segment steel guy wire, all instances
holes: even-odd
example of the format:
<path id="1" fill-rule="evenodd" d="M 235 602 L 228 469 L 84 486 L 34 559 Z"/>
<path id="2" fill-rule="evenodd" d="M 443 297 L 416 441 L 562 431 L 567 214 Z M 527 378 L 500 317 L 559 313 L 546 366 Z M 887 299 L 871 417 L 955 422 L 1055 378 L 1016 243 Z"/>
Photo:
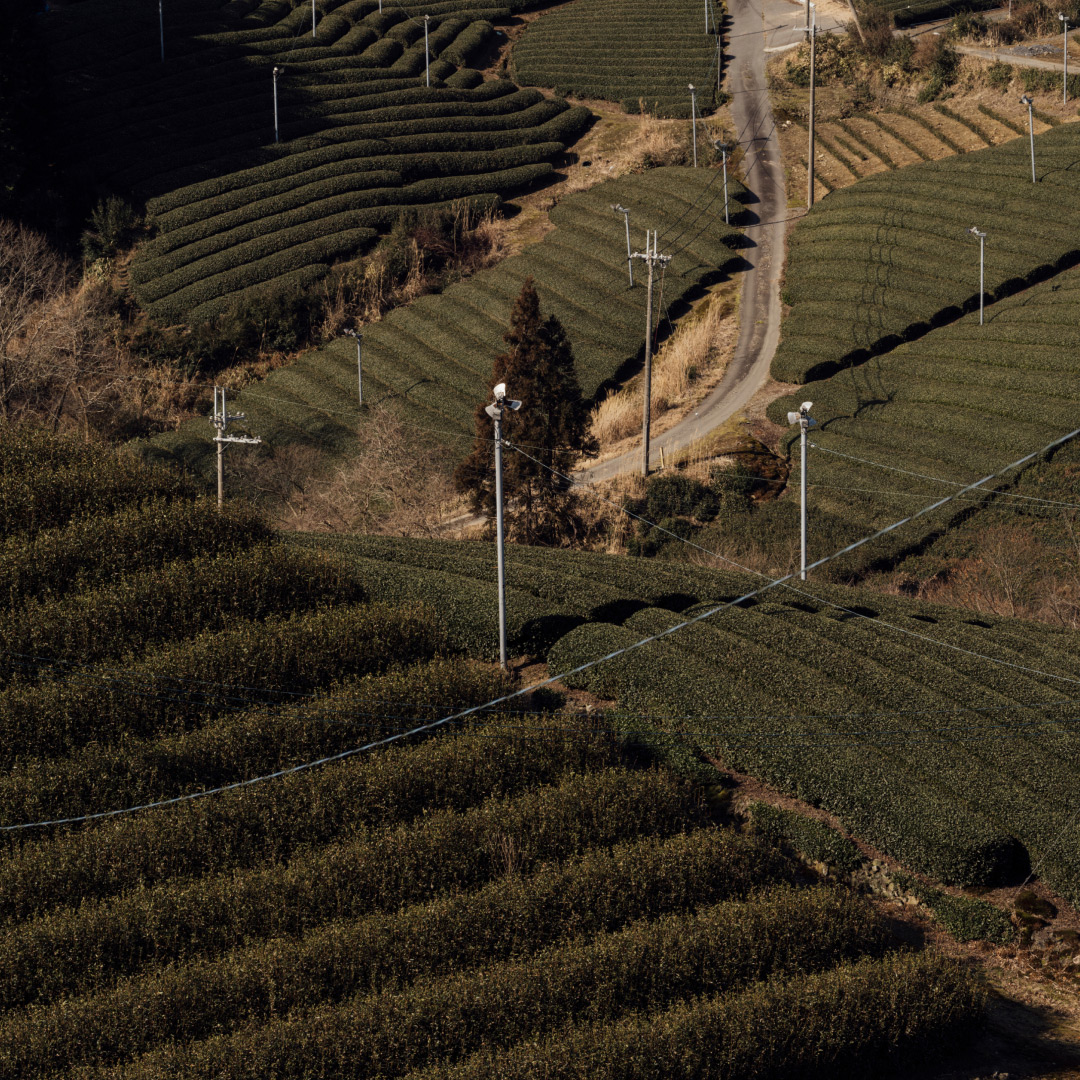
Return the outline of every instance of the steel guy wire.
<path id="1" fill-rule="evenodd" d="M 980 659 L 1045 677 L 1062 680 L 1080 685 L 1080 679 L 1043 671 L 985 655 L 969 649 L 942 641 L 929 635 L 890 623 L 824 599 L 802 588 L 787 584 L 798 572 L 794 572 L 779 582 L 787 590 L 870 622 L 880 628 L 887 628 L 929 643 Z M 661 526 L 652 522 L 592 490 L 585 484 L 555 470 L 513 446 L 506 444 L 573 485 L 587 488 L 596 497 L 634 518 L 685 544 L 754 576 L 768 578 L 766 574 L 744 566 L 729 558 L 704 547 Z M 959 492 L 873 534 L 869 539 L 873 539 L 958 498 L 964 492 Z M 808 566 L 807 570 L 817 566 L 868 542 L 865 538 L 835 554 Z M 1080 433 L 1078 429 L 1058 442 L 1071 438 Z M 1025 461 L 1046 451 L 1042 450 L 1021 461 Z M 1007 466 L 1003 472 L 1016 466 Z"/>
<path id="2" fill-rule="evenodd" d="M 497 706 L 655 643 L 663 641 L 674 634 L 787 583 L 799 575 L 797 571 L 773 580 L 730 601 L 723 602 L 667 628 L 557 674 L 551 675 L 488 702 L 463 709 L 436 720 L 420 723 L 409 729 L 365 743 L 359 746 L 258 776 L 182 795 L 128 807 L 68 817 L 0 826 L 0 832 L 12 832 L 44 827 L 75 824 L 116 817 L 191 801 L 304 772 L 440 728 Z M 956 498 L 954 493 L 809 564 L 808 571 L 827 564 L 893 531 Z M 1080 434 L 1080 427 L 969 486 L 966 491 L 1016 468 Z M 1080 683 L 1078 679 L 1035 672 L 1044 676 L 1060 678 L 1073 683 Z M 1036 671 L 1010 663 L 1015 669 Z"/>
<path id="3" fill-rule="evenodd" d="M 963 483 L 899 468 L 824 447 L 812 442 L 807 442 L 810 447 L 821 452 L 877 468 L 954 487 L 964 487 Z M 986 489 L 986 495 L 1000 496 L 1058 507 L 1080 509 L 1080 504 L 1023 495 L 1011 492 L 990 489 Z"/>

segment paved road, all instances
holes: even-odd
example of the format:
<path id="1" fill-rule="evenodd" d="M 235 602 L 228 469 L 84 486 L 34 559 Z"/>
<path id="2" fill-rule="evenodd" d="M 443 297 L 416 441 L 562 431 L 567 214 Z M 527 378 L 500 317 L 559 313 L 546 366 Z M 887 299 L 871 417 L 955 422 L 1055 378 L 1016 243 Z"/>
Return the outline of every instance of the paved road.
<path id="1" fill-rule="evenodd" d="M 747 246 L 743 252 L 750 266 L 744 273 L 740 309 L 740 331 L 734 355 L 720 384 L 684 420 L 651 441 L 651 461 L 658 464 L 661 447 L 667 455 L 691 445 L 743 409 L 768 378 L 771 361 L 778 342 L 780 318 L 779 280 L 783 264 L 787 211 L 784 173 L 764 75 L 766 54 L 793 46 L 806 37 L 801 28 L 805 10 L 786 0 L 729 0 L 728 9 L 732 19 L 728 49 L 732 57 L 728 67 L 727 88 L 733 95 L 731 107 L 739 142 L 744 152 L 744 182 L 755 200 L 747 205 L 754 219 L 745 231 Z M 622 473 L 640 469 L 641 445 L 623 455 L 579 471 L 578 476 L 587 482 L 607 480 Z M 823 31 L 840 20 L 818 20 Z"/>

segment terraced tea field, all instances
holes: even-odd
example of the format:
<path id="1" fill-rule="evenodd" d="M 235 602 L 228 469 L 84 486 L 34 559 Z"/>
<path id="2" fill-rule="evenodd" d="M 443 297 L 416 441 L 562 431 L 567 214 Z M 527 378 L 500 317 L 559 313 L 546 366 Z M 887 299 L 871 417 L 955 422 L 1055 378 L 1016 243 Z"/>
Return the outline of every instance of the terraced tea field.
<path id="1" fill-rule="evenodd" d="M 936 160 L 1002 144 L 1027 133 L 1027 111 L 1009 98 L 990 105 L 965 96 L 949 101 L 924 104 L 903 104 L 841 118 L 818 118 L 816 125 L 815 200 L 869 175 L 927 161 Z M 805 201 L 807 180 L 808 131 L 805 119 L 792 119 L 780 124 L 779 135 L 788 173 L 788 193 L 793 202 Z M 1045 121 L 1056 118 L 1044 115 L 1045 119 L 1034 118 L 1037 135 L 1054 126 Z"/>
<path id="2" fill-rule="evenodd" d="M 866 359 L 979 306 L 979 243 L 968 232 L 973 225 L 987 233 L 985 288 L 989 299 L 1008 295 L 1075 263 L 1079 255 L 1073 227 L 1078 179 L 1073 167 L 1080 158 L 1080 128 L 1062 124 L 1035 138 L 1039 183 L 1031 184 L 1028 144 L 1020 138 L 998 147 L 916 165 L 899 172 L 877 173 L 817 204 L 792 233 L 784 300 L 792 306 L 773 365 L 774 376 L 785 382 L 805 382 Z"/>
<path id="3" fill-rule="evenodd" d="M 859 1071 L 903 1053 L 950 1049 L 978 1016 L 983 994 L 959 966 L 934 954 L 897 950 L 884 919 L 858 894 L 805 883 L 792 860 L 759 839 L 719 826 L 698 782 L 642 761 L 612 725 L 518 701 L 361 755 L 357 746 L 503 696 L 509 684 L 495 668 L 472 661 L 456 630 L 476 623 L 402 594 L 384 603 L 381 589 L 406 558 L 461 551 L 465 568 L 480 545 L 392 545 L 363 557 L 283 544 L 240 509 L 218 514 L 171 474 L 148 471 L 105 450 L 9 430 L 0 435 L 0 489 L 21 494 L 35 515 L 4 518 L 0 710 L 6 764 L 0 775 L 0 825 L 100 813 L 153 801 L 155 809 L 5 833 L 0 852 L 0 1061 L 5 1075 L 26 1077 L 335 1076 L 670 1076 L 777 1077 Z M 466 574 L 451 574 L 459 603 L 484 600 Z M 672 580 L 641 581 L 647 595 L 671 589 Z M 574 560 L 606 577 L 612 560 Z M 76 490 L 67 482 L 76 471 L 97 481 Z M 104 535 L 116 559 L 98 560 Z M 177 797 L 224 786 L 198 800 Z"/>
<path id="4" fill-rule="evenodd" d="M 513 47 L 513 75 L 521 84 L 550 87 L 560 94 L 617 101 L 627 113 L 648 112 L 661 117 L 690 117 L 691 103 L 688 84 L 696 85 L 698 116 L 711 113 L 718 103 L 723 70 L 722 47 L 718 18 L 724 18 L 724 7 L 707 0 L 705 7 L 693 0 L 680 0 L 664 5 L 662 32 L 658 32 L 656 6 L 645 0 L 581 0 L 555 9 L 534 20 Z"/>
<path id="5" fill-rule="evenodd" d="M 701 750 L 835 813 L 859 836 L 940 880 L 972 884 L 1020 881 L 1033 863 L 1054 888 L 1075 899 L 1080 895 L 1074 821 L 1080 746 L 1073 716 L 1080 662 L 1075 633 L 814 582 L 735 606 L 570 680 L 619 703 L 621 725 L 671 759 L 691 762 Z M 551 672 L 568 671 L 758 588 L 761 580 L 747 575 L 588 554 L 511 548 L 508 555 L 508 607 L 513 651 L 546 654 Z M 496 641 L 493 553 L 484 545 L 360 538 L 308 538 L 298 542 L 347 554 L 376 594 L 430 605 L 442 611 L 452 639 L 491 651 Z"/>
<path id="6" fill-rule="evenodd" d="M 528 250 L 435 295 L 425 296 L 364 329 L 363 354 L 366 402 L 397 401 L 410 421 L 440 432 L 472 434 L 474 408 L 486 393 L 494 356 L 501 351 L 511 308 L 527 276 L 534 278 L 543 311 L 561 319 L 573 347 L 583 394 L 590 398 L 631 371 L 643 351 L 645 286 L 639 273 L 628 287 L 624 218 L 610 209 L 613 202 L 630 208 L 635 250 L 643 245 L 645 229 L 657 228 L 677 255 L 666 270 L 661 301 L 669 318 L 679 315 L 683 301 L 705 285 L 735 271 L 741 261 L 735 250 L 740 234 L 724 222 L 723 190 L 716 170 L 669 167 L 625 177 L 563 198 L 550 214 L 556 229 Z M 356 344 L 347 336 L 275 373 L 237 398 L 253 430 L 275 445 L 304 440 L 332 450 L 348 447 L 363 416 L 356 400 Z M 212 446 L 206 439 L 206 421 L 199 419 L 152 443 L 150 453 L 168 453 L 191 467 L 206 468 Z M 732 184 L 728 195 L 735 201 L 743 189 Z M 741 207 L 733 200 L 730 207 L 736 221 Z"/>
<path id="7" fill-rule="evenodd" d="M 160 57 L 156 20 L 145 4 L 132 19 L 130 0 L 101 0 L 62 7 L 45 21 L 46 44 L 63 124 L 56 140 L 82 191 L 99 190 L 147 200 L 148 223 L 156 236 L 140 249 L 130 271 L 135 298 L 163 323 L 206 320 L 236 305 L 257 288 L 306 288 L 327 272 L 329 266 L 362 250 L 406 208 L 469 199 L 487 201 L 547 179 L 562 152 L 590 123 L 590 114 L 501 80 L 487 81 L 467 64 L 482 53 L 494 34 L 486 15 L 508 15 L 511 6 L 443 2 L 428 10 L 430 55 L 425 49 L 425 22 L 397 3 L 380 12 L 378 0 L 324 0 L 311 35 L 311 6 L 297 0 L 256 5 L 199 0 L 166 15 L 164 61 Z"/>

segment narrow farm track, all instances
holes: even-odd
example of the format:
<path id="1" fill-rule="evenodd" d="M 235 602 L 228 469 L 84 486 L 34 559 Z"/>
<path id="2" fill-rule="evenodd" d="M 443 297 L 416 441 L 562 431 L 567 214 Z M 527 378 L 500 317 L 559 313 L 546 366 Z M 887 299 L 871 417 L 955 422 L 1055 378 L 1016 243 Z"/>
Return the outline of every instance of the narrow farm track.
<path id="1" fill-rule="evenodd" d="M 651 443 L 657 456 L 661 448 L 669 455 L 694 443 L 742 409 L 769 377 L 770 364 L 778 343 L 781 309 L 779 293 L 787 219 L 784 173 L 776 130 L 765 82 L 765 53 L 797 38 L 792 29 L 794 8 L 783 0 L 730 0 L 728 8 L 731 19 L 729 45 L 732 55 L 727 86 L 733 94 L 732 115 L 744 157 L 744 182 L 750 193 L 745 206 L 754 220 L 745 230 L 746 244 L 743 253 L 748 263 L 743 282 L 739 336 L 733 359 L 720 383 L 693 412 Z M 635 449 L 586 469 L 578 475 L 586 482 L 601 482 L 638 467 L 641 450 Z"/>

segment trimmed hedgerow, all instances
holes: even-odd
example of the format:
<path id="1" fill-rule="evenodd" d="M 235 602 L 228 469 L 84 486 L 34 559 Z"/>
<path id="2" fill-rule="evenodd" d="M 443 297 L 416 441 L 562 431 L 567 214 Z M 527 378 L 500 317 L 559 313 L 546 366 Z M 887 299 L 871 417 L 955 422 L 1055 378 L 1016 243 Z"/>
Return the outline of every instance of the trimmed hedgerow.
<path id="1" fill-rule="evenodd" d="M 220 509 L 210 500 L 168 500 L 155 496 L 143 503 L 111 513 L 80 519 L 64 527 L 42 530 L 31 536 L 17 534 L 0 542 L 0 601 L 12 606 L 27 599 L 68 592 L 175 559 L 225 554 L 269 538 L 269 530 L 254 511 L 242 505 Z M 107 550 L 108 560 L 101 559 Z"/>
<path id="2" fill-rule="evenodd" d="M 27 682 L 18 680 L 0 692 L 0 729 L 5 734 L 0 759 L 6 767 L 33 757 L 58 757 L 92 741 L 106 747 L 133 737 L 171 734 L 206 724 L 223 712 L 255 703 L 281 703 L 342 678 L 384 670 L 396 663 L 410 663 L 447 651 L 447 639 L 435 614 L 422 606 L 339 604 L 326 609 L 234 621 L 227 628 L 200 632 L 195 637 L 145 652 L 138 661 L 120 668 L 111 665 L 59 669 L 50 678 Z M 85 723 L 90 714 L 96 718 L 92 728 Z"/>
<path id="3" fill-rule="evenodd" d="M 610 852 L 597 850 L 530 875 L 508 874 L 473 892 L 317 929 L 298 940 L 281 939 L 252 945 L 221 957 L 172 966 L 119 984 L 114 989 L 0 1017 L 0 1065 L 12 1075 L 41 1076 L 79 1063 L 104 1064 L 122 1061 L 166 1041 L 184 1042 L 302 1007 L 432 975 L 441 975 L 531 952 L 551 944 L 622 927 L 634 919 L 685 910 L 716 901 L 744 897 L 756 889 L 790 879 L 793 866 L 776 852 L 727 831 L 706 828 L 664 839 L 650 837 L 616 845 Z"/>
<path id="4" fill-rule="evenodd" d="M 664 6 L 664 34 L 655 33 L 656 9 L 645 0 L 579 0 L 573 6 L 556 10 L 529 24 L 523 36 L 515 44 L 512 59 L 514 76 L 522 83 L 552 87 L 561 94 L 606 98 L 620 103 L 628 113 L 643 109 L 660 116 L 689 118 L 691 106 L 689 83 L 696 84 L 699 115 L 710 112 L 720 103 L 717 65 L 722 63 L 716 6 L 703 8 L 692 0 L 677 0 Z M 708 33 L 703 19 L 709 19 Z"/>
<path id="5" fill-rule="evenodd" d="M 63 759 L 28 759 L 0 778 L 0 818 L 11 824 L 80 816 L 88 807 L 113 808 L 142 804 L 242 780 L 348 750 L 416 726 L 413 711 L 423 720 L 440 718 L 457 709 L 483 703 L 500 695 L 484 691 L 499 684 L 459 663 L 431 662 L 401 672 L 370 676 L 341 692 L 288 707 L 249 707 L 220 717 L 213 723 L 185 733 L 128 740 L 112 748 L 93 743 Z"/>
<path id="6" fill-rule="evenodd" d="M 748 809 L 749 820 L 757 831 L 767 839 L 775 843 L 787 843 L 806 858 L 831 865 L 842 873 L 854 871 L 862 861 L 859 851 L 851 841 L 826 824 L 794 811 L 755 801 Z"/>
<path id="7" fill-rule="evenodd" d="M 841 960 L 885 951 L 886 931 L 881 920 L 866 901 L 838 891 L 777 889 L 746 902 L 723 902 L 695 912 L 666 915 L 655 921 L 641 920 L 616 933 L 561 944 L 530 956 L 355 999 L 184 1047 L 166 1047 L 122 1067 L 131 1080 L 181 1075 L 192 1078 L 228 1075 L 241 1068 L 251 1079 L 314 1072 L 326 1078 L 365 1075 L 399 1076 L 437 1060 L 448 1065 L 482 1046 L 495 1049 L 565 1026 L 567 1016 L 586 1023 L 613 1020 L 630 1009 L 654 1010 L 695 994 L 737 991 L 763 978 L 821 970 Z"/>
<path id="8" fill-rule="evenodd" d="M 111 451 L 99 452 L 88 460 L 67 464 L 57 462 L 51 466 L 45 462 L 22 471 L 18 467 L 0 476 L 0 537 L 20 536 L 29 538 L 46 529 L 61 527 L 74 520 L 115 512 L 138 501 L 156 497 L 164 499 L 189 498 L 195 494 L 191 482 L 171 470 L 150 468 L 132 456 Z M 31 440 L 25 453 L 12 454 L 11 462 L 32 457 L 34 444 Z"/>
<path id="9" fill-rule="evenodd" d="M 237 553 L 172 562 L 160 568 L 130 574 L 117 582 L 59 597 L 30 601 L 19 611 L 18 617 L 0 624 L 0 649 L 9 656 L 86 662 L 123 655 L 131 649 L 224 626 L 230 619 L 262 617 L 287 610 L 363 599 L 364 591 L 356 583 L 350 568 L 332 559 L 278 545 L 262 543 Z M 0 666 L 10 672 L 10 659 Z"/>
<path id="10" fill-rule="evenodd" d="M 431 813 L 415 824 L 384 827 L 292 856 L 290 862 L 144 888 L 106 903 L 87 902 L 0 932 L 0 956 L 8 976 L 0 986 L 0 999 L 5 1009 L 109 985 L 116 977 L 165 963 L 216 953 L 257 939 L 299 934 L 336 919 L 353 919 L 373 911 L 390 911 L 437 896 L 472 888 L 508 872 L 529 872 L 547 860 L 563 858 L 638 835 L 666 836 L 704 818 L 704 806 L 692 789 L 664 772 L 629 772 L 618 768 L 565 778 L 561 783 L 506 799 L 495 799 L 461 813 L 453 809 Z"/>
<path id="11" fill-rule="evenodd" d="M 102 823 L 91 830 L 48 837 L 10 852 L 0 863 L 0 919 L 15 920 L 171 880 L 284 860 L 299 848 L 357 834 L 366 829 L 410 822 L 440 808 L 461 812 L 486 798 L 508 796 L 571 773 L 610 767 L 617 761 L 617 747 L 607 731 L 587 729 L 580 718 L 485 714 L 480 720 L 416 745 L 397 745 L 291 781 L 236 790 L 219 798 L 193 801 L 137 818 Z M 370 677 L 319 703 L 357 740 L 378 727 L 442 715 L 440 710 L 479 704 L 499 696 L 508 686 L 500 673 L 445 659 L 399 674 Z"/>
<path id="12" fill-rule="evenodd" d="M 898 873 L 893 875 L 893 882 L 902 889 L 912 894 L 933 913 L 935 919 L 958 941 L 984 940 L 994 944 L 1008 944 L 1016 939 L 1016 929 L 1006 912 L 982 899 L 964 896 L 953 896 L 939 889 L 924 884 L 907 874 Z"/>
<path id="13" fill-rule="evenodd" d="M 904 1053 L 917 1056 L 926 1042 L 973 1033 L 985 1000 L 985 992 L 959 962 L 928 953 L 870 959 L 824 972 L 789 979 L 775 978 L 737 994 L 690 999 L 658 1014 L 632 1014 L 611 1024 L 586 1024 L 539 1039 L 525 1041 L 506 1051 L 483 1050 L 456 1067 L 436 1066 L 411 1074 L 413 1080 L 511 1080 L 538 1076 L 622 1080 L 669 1080 L 707 1075 L 720 1080 L 747 1078 L 826 1077 L 860 1074 L 885 1058 Z"/>

